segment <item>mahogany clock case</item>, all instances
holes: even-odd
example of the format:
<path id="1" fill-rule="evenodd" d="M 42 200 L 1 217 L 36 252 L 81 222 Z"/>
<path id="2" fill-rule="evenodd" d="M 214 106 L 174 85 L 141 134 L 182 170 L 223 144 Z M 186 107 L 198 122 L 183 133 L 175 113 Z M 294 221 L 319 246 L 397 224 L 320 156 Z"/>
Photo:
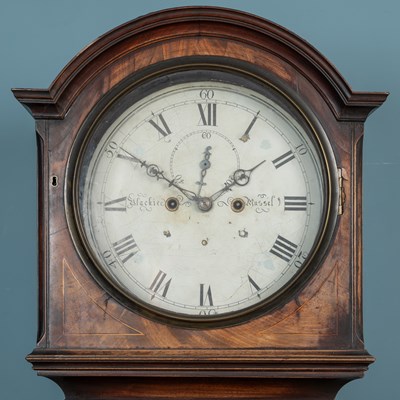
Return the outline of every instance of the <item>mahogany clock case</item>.
<path id="1" fill-rule="evenodd" d="M 40 375 L 46 376 L 58 382 L 69 398 L 98 398 L 102 392 L 107 399 L 136 398 L 292 398 L 323 399 L 333 398 L 340 387 L 349 380 L 361 377 L 373 359 L 364 348 L 362 317 L 362 243 L 361 239 L 362 155 L 363 125 L 369 114 L 385 101 L 387 93 L 353 92 L 335 68 L 309 44 L 283 28 L 261 18 L 238 11 L 211 7 L 186 7 L 157 12 L 127 23 L 109 32 L 86 48 L 66 66 L 48 90 L 14 89 L 14 94 L 35 118 L 39 155 L 39 327 L 37 347 L 28 358 Z M 268 304 L 229 322 L 219 321 L 213 325 L 182 324 L 144 309 L 117 291 L 98 273 L 79 233 L 79 221 L 76 217 L 76 167 L 82 160 L 81 151 L 90 141 L 90 133 L 99 116 L 130 96 L 139 95 L 150 79 L 161 79 L 167 75 L 211 70 L 216 74 L 231 73 L 239 80 L 246 76 L 257 85 L 268 85 L 292 104 L 300 120 L 307 121 L 324 158 L 328 198 L 325 231 L 310 263 L 295 283 L 281 293 Z M 152 388 L 144 383 L 143 377 L 152 381 Z M 182 391 L 176 391 L 178 380 Z"/>
<path id="2" fill-rule="evenodd" d="M 338 199 L 337 185 L 332 182 L 337 182 L 337 168 L 328 139 L 317 121 L 311 113 L 306 120 L 307 106 L 296 93 L 290 91 L 285 93 L 293 104 L 276 89 L 271 86 L 279 87 L 280 82 L 273 77 L 265 76 L 264 71 L 249 64 L 223 58 L 207 57 L 189 57 L 160 63 L 128 78 L 107 94 L 94 109 L 81 128 L 74 144 L 68 164 L 67 183 L 75 189 L 66 192 L 66 199 L 69 228 L 72 233 L 75 245 L 92 276 L 110 294 L 126 307 L 155 319 L 171 324 L 178 324 L 191 328 L 210 328 L 237 324 L 278 307 L 280 302 L 285 303 L 299 291 L 301 285 L 305 285 L 318 267 L 330 242 L 335 227 Z M 89 161 L 98 142 L 117 117 L 130 105 L 156 90 L 176 84 L 208 80 L 234 84 L 239 87 L 247 87 L 268 97 L 295 116 L 298 123 L 309 131 L 309 137 L 320 150 L 321 162 L 325 167 L 325 196 L 326 200 L 322 224 L 318 235 L 321 239 L 315 246 L 308 259 L 310 266 L 302 265 L 302 273 L 280 290 L 277 295 L 258 305 L 252 310 L 245 310 L 235 317 L 226 316 L 222 318 L 217 315 L 212 318 L 193 319 L 185 320 L 173 314 L 166 316 L 148 309 L 136 299 L 128 300 L 132 296 L 123 293 L 104 277 L 93 264 L 96 263 L 95 256 L 86 257 L 92 252 L 85 242 L 79 215 L 84 211 L 79 211 L 79 205 L 82 194 L 83 183 Z M 318 135 L 314 134 L 313 129 L 319 129 Z"/>

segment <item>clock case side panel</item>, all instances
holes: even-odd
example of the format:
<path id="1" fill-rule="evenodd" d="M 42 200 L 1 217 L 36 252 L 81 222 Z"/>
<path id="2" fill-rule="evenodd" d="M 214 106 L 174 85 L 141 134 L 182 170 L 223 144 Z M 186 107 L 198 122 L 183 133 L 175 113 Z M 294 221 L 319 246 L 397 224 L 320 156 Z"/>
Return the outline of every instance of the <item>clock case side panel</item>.
<path id="1" fill-rule="evenodd" d="M 352 227 L 354 244 L 352 278 L 353 287 L 352 291 L 353 295 L 352 301 L 353 307 L 353 342 L 361 347 L 364 346 L 363 319 L 363 292 L 362 288 L 363 280 L 363 270 L 362 266 L 363 256 L 363 229 L 362 216 L 363 204 L 362 200 L 363 190 L 363 150 L 364 128 L 363 124 L 357 123 L 352 127 L 353 145 L 353 157 L 352 161 L 354 174 L 354 178 L 352 181 L 352 187 L 348 189 L 353 192 L 352 198 L 353 198 L 354 207 Z"/>
<path id="2" fill-rule="evenodd" d="M 38 210 L 38 319 L 37 342 L 37 347 L 45 347 L 47 338 L 47 326 L 46 308 L 48 288 L 47 287 L 48 255 L 47 253 L 48 249 L 48 217 L 47 213 L 48 207 L 47 201 L 48 197 L 49 182 L 48 161 L 47 154 L 48 156 L 47 121 L 36 121 L 37 162 L 37 188 Z M 58 184 L 57 178 L 54 177 L 53 185 Z"/>

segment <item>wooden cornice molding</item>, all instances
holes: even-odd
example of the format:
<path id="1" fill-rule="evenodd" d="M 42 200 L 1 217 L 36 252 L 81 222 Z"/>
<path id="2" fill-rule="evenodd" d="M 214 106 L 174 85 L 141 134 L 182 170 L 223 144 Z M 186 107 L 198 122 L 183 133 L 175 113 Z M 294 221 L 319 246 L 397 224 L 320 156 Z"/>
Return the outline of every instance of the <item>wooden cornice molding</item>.
<path id="1" fill-rule="evenodd" d="M 183 40 L 193 37 L 204 37 L 244 42 L 270 52 L 281 58 L 312 80 L 312 84 L 321 93 L 338 120 L 364 121 L 370 113 L 384 102 L 389 93 L 382 92 L 353 92 L 349 85 L 332 64 L 311 45 L 290 31 L 268 20 L 240 11 L 215 7 L 193 7 L 189 6 L 171 9 L 149 14 L 130 21 L 108 32 L 83 49 L 59 74 L 48 89 L 12 89 L 14 95 L 36 119 L 63 119 L 84 86 L 99 75 L 103 69 L 117 61 L 116 55 L 120 56 L 133 53 L 144 46 L 151 46 L 167 40 Z M 126 48 L 121 52 L 120 45 Z M 164 35 L 167 28 L 168 36 Z M 141 35 L 141 40 L 136 39 Z"/>

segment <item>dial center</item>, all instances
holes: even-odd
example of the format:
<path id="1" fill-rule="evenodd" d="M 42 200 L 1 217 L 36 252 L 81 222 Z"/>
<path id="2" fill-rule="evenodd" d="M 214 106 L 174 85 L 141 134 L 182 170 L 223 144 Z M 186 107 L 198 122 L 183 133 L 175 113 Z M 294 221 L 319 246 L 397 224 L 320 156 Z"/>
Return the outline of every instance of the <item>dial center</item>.
<path id="1" fill-rule="evenodd" d="M 207 197 L 203 197 L 199 199 L 197 204 L 199 209 L 204 212 L 209 211 L 212 207 L 213 203 L 211 198 Z"/>

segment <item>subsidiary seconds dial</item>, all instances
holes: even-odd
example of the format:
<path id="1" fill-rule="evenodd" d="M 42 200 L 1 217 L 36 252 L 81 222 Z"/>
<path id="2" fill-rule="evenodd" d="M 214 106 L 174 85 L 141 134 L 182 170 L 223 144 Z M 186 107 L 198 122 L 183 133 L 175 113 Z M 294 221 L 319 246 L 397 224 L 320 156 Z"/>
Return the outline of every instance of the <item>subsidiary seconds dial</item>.
<path id="1" fill-rule="evenodd" d="M 96 272 L 106 287 L 134 304 L 136 309 L 174 319 L 196 321 L 227 319 L 262 309 L 296 283 L 311 262 L 321 240 L 326 222 L 329 199 L 329 181 L 323 150 L 310 125 L 299 110 L 282 95 L 268 86 L 233 74 L 205 70 L 200 73 L 183 72 L 149 82 L 111 103 L 91 129 L 89 138 L 82 152 L 75 182 L 76 194 L 75 207 L 82 240 L 91 258 L 90 268 Z"/>

